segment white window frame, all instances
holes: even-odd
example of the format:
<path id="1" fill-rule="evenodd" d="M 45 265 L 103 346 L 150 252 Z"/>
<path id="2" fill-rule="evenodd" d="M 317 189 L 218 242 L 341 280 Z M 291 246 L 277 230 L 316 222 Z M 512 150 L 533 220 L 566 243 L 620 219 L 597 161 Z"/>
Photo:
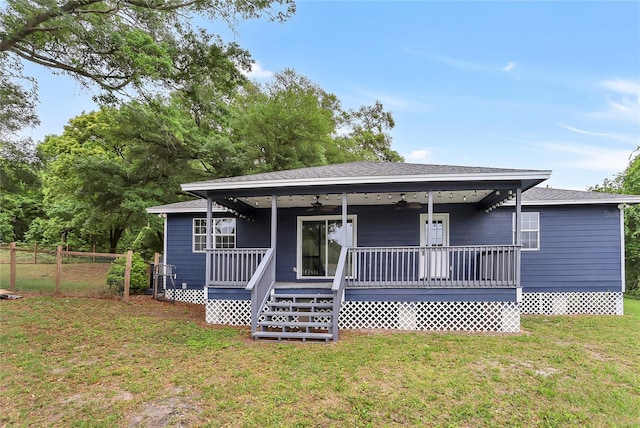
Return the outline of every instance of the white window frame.
<path id="1" fill-rule="evenodd" d="M 450 217 L 449 213 L 432 213 L 432 221 L 442 221 L 443 227 L 443 246 L 449 246 L 449 229 Z M 426 224 L 428 221 L 428 214 L 420 214 L 420 246 L 427 246 Z"/>
<path id="2" fill-rule="evenodd" d="M 216 222 L 220 220 L 234 220 L 234 234 L 223 234 L 218 236 L 233 236 L 234 240 L 234 246 L 231 248 L 236 248 L 237 230 L 237 220 L 233 217 L 225 217 L 223 218 L 213 218 L 212 221 L 211 236 L 211 240 L 213 248 L 217 248 L 216 245 Z M 196 225 L 198 222 L 202 222 L 202 226 L 206 227 L 206 218 L 197 217 L 193 218 L 192 225 L 192 253 L 205 253 L 207 248 L 196 249 L 196 237 L 206 237 L 206 233 L 196 233 Z M 206 248 L 206 240 L 204 245 Z"/>
<path id="3" fill-rule="evenodd" d="M 536 232 L 537 236 L 536 247 L 529 247 L 525 248 L 524 246 L 520 249 L 523 251 L 539 251 L 541 244 L 541 232 L 540 213 L 533 211 L 522 211 L 521 214 L 521 233 L 528 232 Z M 537 229 L 529 228 L 524 228 L 524 215 L 535 215 L 537 218 Z M 512 237 L 513 245 L 517 244 L 516 243 L 516 215 L 517 214 L 513 213 L 512 218 Z M 521 239 L 522 242 L 522 236 Z"/>
<path id="4" fill-rule="evenodd" d="M 302 223 L 305 221 L 318 221 L 341 220 L 344 218 L 340 215 L 321 215 L 317 216 L 297 216 L 297 232 L 296 245 L 297 249 L 296 253 L 296 279 L 333 279 L 335 276 L 303 276 L 302 251 Z M 357 215 L 347 215 L 347 221 L 351 221 L 353 225 L 353 234 L 352 241 L 353 247 L 357 247 Z"/>

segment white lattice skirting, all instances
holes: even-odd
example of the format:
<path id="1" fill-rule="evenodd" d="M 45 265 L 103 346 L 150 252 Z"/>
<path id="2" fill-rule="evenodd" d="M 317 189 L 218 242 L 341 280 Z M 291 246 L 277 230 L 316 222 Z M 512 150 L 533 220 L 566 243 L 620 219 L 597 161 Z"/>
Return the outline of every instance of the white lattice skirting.
<path id="1" fill-rule="evenodd" d="M 215 299 L 215 300 L 206 300 L 205 319 L 207 323 L 228 325 L 241 326 L 250 325 L 251 321 L 251 300 L 229 300 Z"/>
<path id="2" fill-rule="evenodd" d="M 623 296 L 622 292 L 550 292 L 548 293 L 523 293 L 523 298 L 520 304 L 521 314 L 567 315 L 578 314 L 601 314 L 623 315 Z"/>
<path id="3" fill-rule="evenodd" d="M 475 331 L 520 332 L 520 315 L 517 304 L 513 302 L 380 302 L 358 301 L 345 301 L 340 312 L 339 327 L 343 329 L 387 329 L 410 330 Z"/>
<path id="4" fill-rule="evenodd" d="M 206 298 L 205 291 L 202 289 L 166 289 L 165 292 L 165 299 L 170 300 L 174 300 L 174 292 L 175 294 L 175 300 L 177 301 L 196 304 L 204 305 Z"/>

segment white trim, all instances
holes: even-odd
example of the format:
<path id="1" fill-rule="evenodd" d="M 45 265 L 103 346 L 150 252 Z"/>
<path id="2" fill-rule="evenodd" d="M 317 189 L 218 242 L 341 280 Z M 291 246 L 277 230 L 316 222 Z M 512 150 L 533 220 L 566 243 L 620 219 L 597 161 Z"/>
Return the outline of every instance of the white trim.
<path id="1" fill-rule="evenodd" d="M 536 200 L 522 201 L 522 205 L 533 206 L 571 205 L 597 205 L 616 204 L 623 203 L 640 204 L 640 198 L 634 196 L 627 198 L 605 199 L 591 199 L 569 200 Z M 504 207 L 508 207 L 515 206 L 515 202 L 511 200 L 503 204 Z"/>
<path id="2" fill-rule="evenodd" d="M 315 216 L 298 216 L 297 219 L 296 246 L 296 279 L 331 279 L 335 276 L 302 276 L 302 223 L 305 221 L 338 220 L 342 220 L 342 215 L 317 215 Z M 357 247 L 357 215 L 347 215 L 347 221 L 351 220 L 353 227 L 353 247 Z"/>
<path id="3" fill-rule="evenodd" d="M 189 213 L 206 213 L 207 211 L 206 204 L 201 207 L 197 206 L 177 207 L 160 206 L 147 208 L 146 212 L 150 214 L 165 214 L 172 213 L 170 214 Z M 213 203 L 212 212 L 216 212 L 220 213 L 231 212 L 230 210 L 226 208 Z M 207 201 L 203 199 L 205 202 Z"/>
<path id="4" fill-rule="evenodd" d="M 214 182 L 198 182 L 182 184 L 181 189 L 186 192 L 208 190 L 230 190 L 284 187 L 316 186 L 327 185 L 379 184 L 394 183 L 427 182 L 454 182 L 477 181 L 510 180 L 547 180 L 551 174 L 551 170 L 542 170 L 540 171 L 503 172 L 464 174 L 435 174 L 413 175 L 387 176 L 339 177 L 325 177 L 294 179 L 264 180 Z"/>
<path id="5" fill-rule="evenodd" d="M 432 213 L 432 221 L 443 221 L 443 246 L 449 246 L 450 217 L 449 213 Z M 422 226 L 427 223 L 428 218 L 428 214 L 422 213 L 420 215 L 420 246 L 427 246 L 426 228 Z"/>
<path id="6" fill-rule="evenodd" d="M 162 264 L 168 264 L 168 234 L 167 236 L 168 230 L 168 219 L 166 215 L 163 215 L 164 222 L 163 229 L 164 236 L 163 249 L 163 257 Z M 163 290 L 166 290 L 167 286 L 167 276 L 163 275 L 162 279 L 163 283 Z"/>
<path id="7" fill-rule="evenodd" d="M 526 232 L 536 231 L 538 237 L 537 242 L 537 246 L 534 248 L 529 248 L 521 247 L 521 251 L 539 251 L 541 247 L 541 231 L 540 212 L 534 211 L 522 211 L 521 214 L 520 225 L 521 223 L 521 233 Z M 522 227 L 524 216 L 528 214 L 537 214 L 537 223 L 538 227 L 537 230 L 531 229 L 526 229 Z M 513 245 L 517 245 L 516 241 L 516 213 L 512 213 L 512 241 Z M 519 240 L 522 242 L 522 239 Z"/>
<path id="8" fill-rule="evenodd" d="M 620 212 L 620 227 L 621 249 L 621 291 L 624 293 L 626 290 L 626 280 L 625 259 L 626 259 L 625 252 L 625 239 L 624 216 L 624 208 L 626 207 L 622 206 L 619 208 Z"/>

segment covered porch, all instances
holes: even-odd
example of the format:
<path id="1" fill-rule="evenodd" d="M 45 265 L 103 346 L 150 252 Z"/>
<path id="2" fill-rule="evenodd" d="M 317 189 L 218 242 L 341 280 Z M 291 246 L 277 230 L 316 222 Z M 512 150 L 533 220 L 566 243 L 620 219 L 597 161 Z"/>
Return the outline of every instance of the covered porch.
<path id="1" fill-rule="evenodd" d="M 331 303 L 331 312 L 321 320 L 331 320 L 326 337 L 337 341 L 340 315 L 351 300 L 374 302 L 377 296 L 393 295 L 396 303 L 426 302 L 434 299 L 448 304 L 467 300 L 481 302 L 492 299 L 517 305 L 520 281 L 521 192 L 545 179 L 548 172 L 473 168 L 449 174 L 446 169 L 423 165 L 357 163 L 272 173 L 184 185 L 184 190 L 207 199 L 206 286 L 209 300 L 222 300 L 219 296 L 233 294 L 250 298 L 250 323 L 258 338 L 262 325 L 273 326 L 272 318 L 265 319 L 265 313 L 279 306 L 270 303 L 279 292 L 279 283 L 287 283 L 290 297 L 292 283 L 303 293 L 324 287 L 323 296 L 314 298 Z M 237 218 L 257 222 L 269 229 L 270 246 L 258 248 L 215 248 L 211 237 L 213 204 L 225 207 Z M 449 212 L 462 211 L 480 222 L 508 200 L 514 200 L 513 221 L 510 214 L 501 226 L 501 238 L 484 239 L 482 234 L 466 234 L 463 245 L 451 245 L 449 238 Z M 362 175 L 361 167 L 388 170 L 382 175 Z M 295 303 L 297 298 L 306 309 L 306 300 L 299 296 L 289 298 Z M 305 313 L 304 319 L 317 319 L 319 315 Z M 431 169 L 433 173 L 411 174 L 406 173 Z M 462 216 L 456 215 L 456 228 L 460 229 Z"/>

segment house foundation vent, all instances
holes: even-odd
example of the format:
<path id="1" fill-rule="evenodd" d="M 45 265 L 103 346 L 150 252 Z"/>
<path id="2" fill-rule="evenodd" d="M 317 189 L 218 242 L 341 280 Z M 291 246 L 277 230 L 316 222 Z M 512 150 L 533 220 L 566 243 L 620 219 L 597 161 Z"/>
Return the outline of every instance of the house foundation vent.
<path id="1" fill-rule="evenodd" d="M 623 296 L 621 292 L 543 292 L 541 293 L 523 293 L 523 298 L 520 304 L 520 310 L 522 314 L 561 315 L 586 314 L 594 314 L 601 315 L 605 314 L 614 315 L 623 315 Z"/>
<path id="2" fill-rule="evenodd" d="M 165 289 L 165 300 L 172 300 L 189 303 L 204 305 L 206 300 L 205 291 L 202 289 Z"/>

